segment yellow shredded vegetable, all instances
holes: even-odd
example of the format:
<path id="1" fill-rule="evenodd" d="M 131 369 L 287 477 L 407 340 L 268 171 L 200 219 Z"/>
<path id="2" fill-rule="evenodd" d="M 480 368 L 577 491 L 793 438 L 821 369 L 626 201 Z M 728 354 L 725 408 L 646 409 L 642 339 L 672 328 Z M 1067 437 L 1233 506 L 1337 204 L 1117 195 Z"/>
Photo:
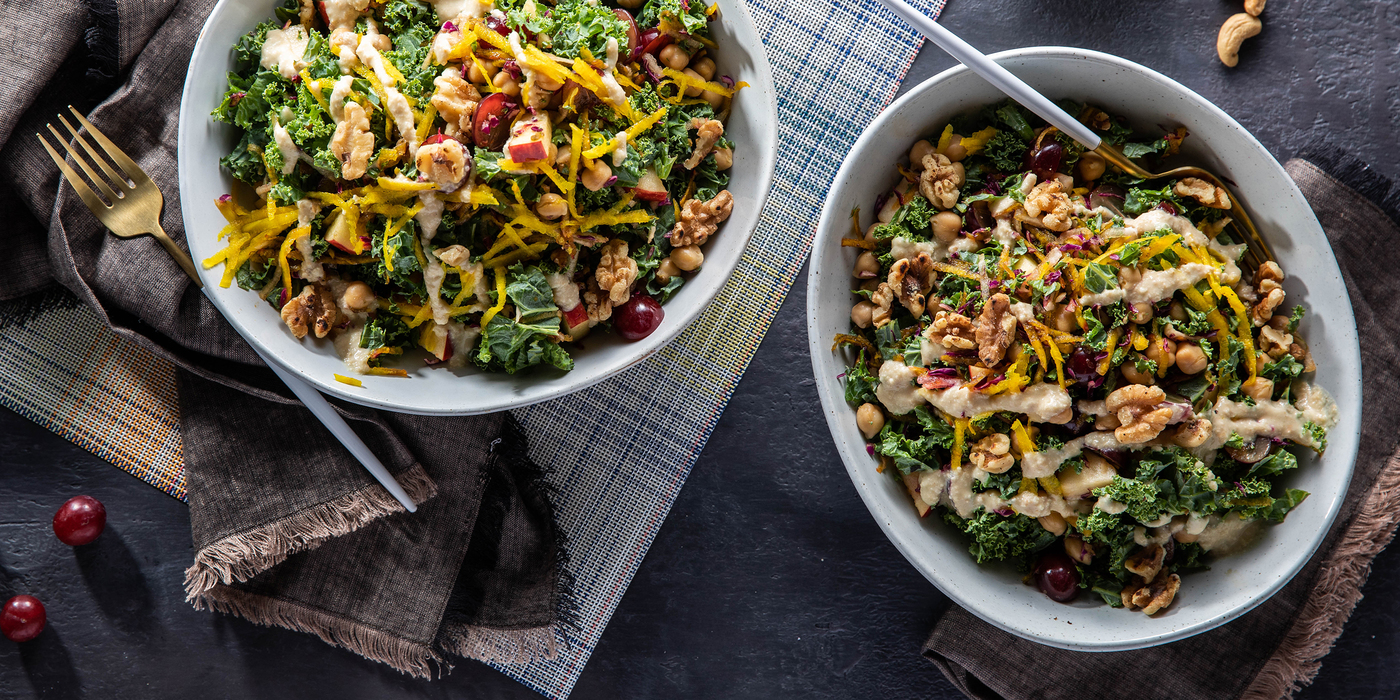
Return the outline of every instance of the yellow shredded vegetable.
<path id="1" fill-rule="evenodd" d="M 954 419 L 954 427 L 955 433 L 953 446 L 951 452 L 951 469 L 955 471 L 961 467 L 965 433 L 970 426 L 970 421 L 964 418 Z"/>
<path id="2" fill-rule="evenodd" d="M 952 124 L 948 124 L 943 131 L 938 141 L 936 148 L 940 153 L 945 151 L 951 145 L 951 141 L 954 134 L 954 128 Z"/>
<path id="3" fill-rule="evenodd" d="M 486 311 L 481 318 L 480 326 L 484 331 L 492 318 L 494 318 L 504 307 L 507 300 L 506 287 L 506 266 L 497 264 L 493 268 L 493 272 L 495 276 L 497 297 L 495 305 Z"/>
<path id="4" fill-rule="evenodd" d="M 362 387 L 363 383 L 361 380 L 338 374 L 333 374 L 333 378 L 338 382 L 352 386 L 358 387 Z"/>
<path id="5" fill-rule="evenodd" d="M 981 152 L 985 145 L 996 135 L 997 131 L 994 127 L 988 127 L 971 135 L 967 135 L 963 137 L 960 143 L 967 151 L 968 155 L 974 155 Z"/>

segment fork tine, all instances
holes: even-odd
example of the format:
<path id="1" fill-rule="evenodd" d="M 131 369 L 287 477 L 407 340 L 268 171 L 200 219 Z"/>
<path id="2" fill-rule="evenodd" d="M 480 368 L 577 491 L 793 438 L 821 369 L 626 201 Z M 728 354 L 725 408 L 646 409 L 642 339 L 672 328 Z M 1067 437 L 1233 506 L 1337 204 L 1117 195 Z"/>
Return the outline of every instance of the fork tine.
<path id="1" fill-rule="evenodd" d="M 88 130 L 103 149 L 126 174 L 130 180 L 138 185 L 151 182 L 150 178 L 141 168 L 79 112 L 70 105 L 69 109 L 84 127 Z"/>
<path id="2" fill-rule="evenodd" d="M 113 170 L 108 164 L 106 160 L 98 155 L 95 150 L 77 131 L 61 113 L 59 119 L 73 138 L 88 154 L 91 158 L 103 171 L 108 177 L 109 182 L 118 190 L 132 187 L 125 178 Z"/>
<path id="3" fill-rule="evenodd" d="M 51 124 L 45 125 L 60 144 L 71 156 L 74 160 L 111 205 L 115 206 L 119 198 L 103 179 L 98 177 L 79 152 L 72 147 Z"/>
<path id="4" fill-rule="evenodd" d="M 90 210 L 101 219 L 107 213 L 108 207 L 83 181 L 76 171 L 74 171 L 42 135 L 36 132 L 36 136 L 41 142 L 55 163 Z"/>

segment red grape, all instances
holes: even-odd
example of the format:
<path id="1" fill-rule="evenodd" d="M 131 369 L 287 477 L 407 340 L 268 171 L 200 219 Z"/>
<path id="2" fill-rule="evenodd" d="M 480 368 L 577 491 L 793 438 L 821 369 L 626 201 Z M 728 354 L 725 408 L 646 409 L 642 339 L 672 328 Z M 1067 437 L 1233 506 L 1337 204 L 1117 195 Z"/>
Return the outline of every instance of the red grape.
<path id="1" fill-rule="evenodd" d="M 614 14 L 627 25 L 627 34 L 628 38 L 627 53 L 623 56 L 629 58 L 634 57 L 640 42 L 640 34 L 636 23 L 631 13 L 624 9 L 613 9 Z"/>
<path id="2" fill-rule="evenodd" d="M 35 597 L 28 595 L 17 595 L 6 601 L 0 614 L 0 631 L 10 640 L 16 642 L 25 642 L 33 639 L 41 633 L 46 623 L 46 612 L 42 603 Z"/>
<path id="3" fill-rule="evenodd" d="M 102 532 L 105 526 L 106 518 L 105 508 L 100 501 L 89 496 L 81 495 L 69 499 L 54 515 L 52 524 L 55 534 L 62 542 L 71 546 L 85 545 L 96 539 Z"/>
<path id="4" fill-rule="evenodd" d="M 1041 554 L 1034 568 L 1034 578 L 1040 590 L 1053 600 L 1064 603 L 1074 600 L 1078 596 L 1080 578 L 1073 562 L 1060 548 Z"/>
<path id="5" fill-rule="evenodd" d="M 503 93 L 494 93 L 485 97 L 478 106 L 474 117 L 473 140 L 477 147 L 493 151 L 500 150 L 508 138 L 512 121 L 519 111 L 519 104 Z"/>
<path id="6" fill-rule="evenodd" d="M 647 295 L 634 293 L 628 301 L 613 310 L 613 324 L 619 335 L 628 341 L 638 341 L 648 336 L 658 328 L 664 318 L 664 310 L 656 300 Z"/>
<path id="7" fill-rule="evenodd" d="M 494 15 L 488 15 L 485 21 L 485 26 L 503 36 L 508 36 L 510 32 L 510 28 L 505 21 Z"/>
<path id="8" fill-rule="evenodd" d="M 1036 174 L 1038 182 L 1044 182 L 1054 178 L 1060 167 L 1063 159 L 1064 151 L 1063 147 L 1052 139 L 1042 144 L 1039 149 L 1032 153 L 1029 160 L 1031 170 Z"/>

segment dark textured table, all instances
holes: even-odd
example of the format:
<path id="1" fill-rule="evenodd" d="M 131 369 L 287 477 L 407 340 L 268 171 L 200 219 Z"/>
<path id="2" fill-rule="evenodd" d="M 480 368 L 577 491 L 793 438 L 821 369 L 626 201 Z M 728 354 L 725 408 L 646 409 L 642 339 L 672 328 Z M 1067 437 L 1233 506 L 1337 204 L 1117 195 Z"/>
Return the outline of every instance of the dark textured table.
<path id="1" fill-rule="evenodd" d="M 928 629 L 949 602 L 898 555 L 867 514 L 837 458 L 820 415 L 806 348 L 804 275 L 792 291 L 575 689 L 574 698 L 953 698 L 959 695 L 917 651 Z M 0 638 L 0 698 L 406 698 L 415 697 L 529 698 L 538 696 L 485 666 L 465 662 L 439 682 L 416 681 L 304 635 L 192 610 L 182 599 L 183 570 L 192 558 L 186 507 L 12 412 L 0 410 L 0 594 L 34 593 L 48 605 L 49 626 L 37 641 L 17 646 Z M 1172 76 L 1232 113 L 1282 160 L 1319 133 L 1344 144 L 1386 176 L 1400 176 L 1400 55 L 1400 6 L 1392 1 L 1271 0 L 1263 34 L 1247 42 L 1239 69 L 1225 70 L 1214 57 L 1215 30 L 1239 5 L 1234 1 L 951 0 L 944 23 L 985 51 L 1040 44 L 1067 44 L 1116 53 Z M 1394 698 L 1400 695 L 1400 675 L 1384 671 L 1400 660 L 1400 553 L 1381 554 L 1354 617 L 1305 698 Z M 108 505 L 109 529 L 94 545 L 72 549 L 54 539 L 48 522 L 59 504 L 77 493 L 89 493 Z M 935 50 L 924 50 L 905 85 L 953 65 Z"/>

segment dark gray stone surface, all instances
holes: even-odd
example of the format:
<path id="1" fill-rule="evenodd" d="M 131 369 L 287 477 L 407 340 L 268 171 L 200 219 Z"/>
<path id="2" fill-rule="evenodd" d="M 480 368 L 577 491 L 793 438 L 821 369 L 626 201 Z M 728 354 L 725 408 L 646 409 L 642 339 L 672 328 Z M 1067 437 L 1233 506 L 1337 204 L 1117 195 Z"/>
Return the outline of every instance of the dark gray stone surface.
<path id="1" fill-rule="evenodd" d="M 836 457 L 818 409 L 806 348 L 804 277 L 799 279 L 576 688 L 574 698 L 959 697 L 930 664 L 918 657 L 919 644 L 948 601 L 904 561 L 869 518 Z M 0 697 L 7 698 L 529 698 L 537 695 L 479 664 L 462 664 L 443 681 L 418 682 L 303 635 L 194 611 L 182 601 L 183 570 L 192 557 L 186 507 L 9 411 L 0 411 L 0 594 L 32 593 L 48 605 L 49 627 L 37 641 L 18 646 L 0 638 Z M 1233 2 L 951 0 L 945 24 L 985 51 L 1040 44 L 1076 45 L 1123 55 L 1176 78 L 1234 115 L 1282 160 L 1318 133 L 1342 142 L 1388 177 L 1400 174 L 1395 134 L 1400 122 L 1400 7 L 1392 2 L 1271 0 L 1263 34 L 1247 43 L 1239 68 L 1227 71 L 1213 58 L 1215 30 L 1239 6 Z M 1400 553 L 1379 556 L 1363 601 L 1306 698 L 1392 698 L 1400 696 L 1400 677 L 1387 671 L 1400 659 Z M 109 529 L 96 543 L 74 550 L 54 539 L 49 523 L 54 509 L 78 492 L 93 495 L 108 505 Z M 946 55 L 925 49 L 905 85 L 953 65 Z"/>

